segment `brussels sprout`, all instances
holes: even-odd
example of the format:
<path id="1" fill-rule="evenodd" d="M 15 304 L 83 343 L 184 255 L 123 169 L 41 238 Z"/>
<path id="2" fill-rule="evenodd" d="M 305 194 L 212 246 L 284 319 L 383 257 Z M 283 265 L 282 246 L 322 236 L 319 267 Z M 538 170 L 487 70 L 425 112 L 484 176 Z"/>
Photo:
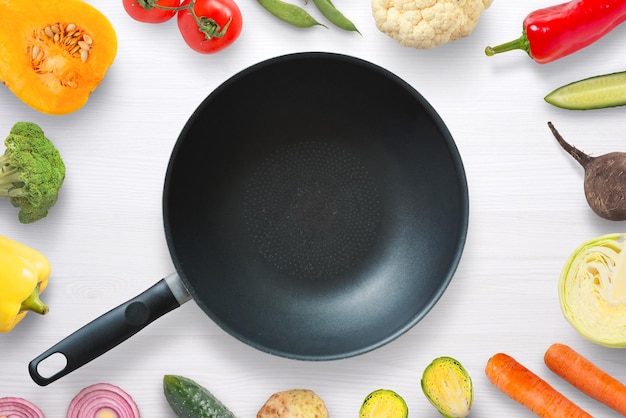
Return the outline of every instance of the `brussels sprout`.
<path id="1" fill-rule="evenodd" d="M 626 250 L 626 234 L 617 233 L 600 236 L 585 242 L 576 249 L 565 264 L 560 277 L 558 286 L 561 309 L 566 319 L 582 336 L 595 343 L 610 347 L 626 348 Z"/>
<path id="2" fill-rule="evenodd" d="M 473 385 L 470 376 L 460 362 L 450 357 L 439 357 L 434 360 L 427 366 L 422 375 L 421 384 L 422 389 L 426 397 L 434 407 L 438 410 L 440 414 L 447 418 L 462 418 L 468 415 L 472 405 L 473 399 Z"/>
<path id="3" fill-rule="evenodd" d="M 379 389 L 367 395 L 360 409 L 359 414 L 359 418 L 408 418 L 408 408 L 404 399 L 394 391 L 385 389 Z"/>

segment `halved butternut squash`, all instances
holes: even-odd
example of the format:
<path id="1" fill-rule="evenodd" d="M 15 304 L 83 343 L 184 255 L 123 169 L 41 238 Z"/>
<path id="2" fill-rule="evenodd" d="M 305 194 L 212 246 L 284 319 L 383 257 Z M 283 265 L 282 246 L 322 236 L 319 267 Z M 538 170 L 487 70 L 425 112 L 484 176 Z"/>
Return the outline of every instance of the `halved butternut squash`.
<path id="1" fill-rule="evenodd" d="M 74 112 L 85 105 L 91 93 L 101 82 L 117 54 L 117 38 L 112 24 L 99 10 L 81 0 L 39 0 L 35 1 L 13 0 L 0 0 L 0 79 L 18 98 L 31 107 L 43 113 L 58 115 Z"/>

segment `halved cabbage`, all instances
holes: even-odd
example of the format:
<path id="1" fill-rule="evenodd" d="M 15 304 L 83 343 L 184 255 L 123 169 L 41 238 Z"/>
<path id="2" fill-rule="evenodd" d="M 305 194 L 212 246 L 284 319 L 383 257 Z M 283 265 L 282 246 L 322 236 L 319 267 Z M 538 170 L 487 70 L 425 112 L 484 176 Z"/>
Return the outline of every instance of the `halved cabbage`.
<path id="1" fill-rule="evenodd" d="M 562 270 L 558 286 L 561 309 L 568 322 L 585 338 L 595 343 L 605 346 L 622 348 L 626 347 L 626 233 L 614 233 L 592 239 L 579 246 L 572 254 Z"/>

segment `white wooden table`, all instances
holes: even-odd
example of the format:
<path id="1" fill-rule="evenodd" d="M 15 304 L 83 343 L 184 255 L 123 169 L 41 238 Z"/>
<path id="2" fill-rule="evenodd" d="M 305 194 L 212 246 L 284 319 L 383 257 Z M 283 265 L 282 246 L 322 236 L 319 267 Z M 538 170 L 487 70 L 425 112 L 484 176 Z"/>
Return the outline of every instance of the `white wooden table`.
<path id="1" fill-rule="evenodd" d="M 497 391 L 484 376 L 484 366 L 491 355 L 502 350 L 518 359 L 596 417 L 616 415 L 554 376 L 543 364 L 543 352 L 554 341 L 568 344 L 626 382 L 626 351 L 593 345 L 580 337 L 561 315 L 556 286 L 563 263 L 580 243 L 597 235 L 624 231 L 624 223 L 601 220 L 587 207 L 582 190 L 582 169 L 560 149 L 545 124 L 550 120 L 573 144 L 594 155 L 626 149 L 626 108 L 584 112 L 568 112 L 547 105 L 542 98 L 555 87 L 582 78 L 626 69 L 626 27 L 621 27 L 588 49 L 549 65 L 538 65 L 520 51 L 486 58 L 483 47 L 514 39 L 521 34 L 522 21 L 529 11 L 552 4 L 545 0 L 510 1 L 496 0 L 471 36 L 430 51 L 407 49 L 376 30 L 368 1 L 335 1 L 336 5 L 353 20 L 363 35 L 319 28 L 300 30 L 282 24 L 252 0 L 238 1 L 244 15 L 244 29 L 236 44 L 216 55 L 206 56 L 193 52 L 182 41 L 174 21 L 160 25 L 141 24 L 128 18 L 120 1 L 91 0 L 114 24 L 119 38 L 119 53 L 107 76 L 82 110 L 67 116 L 46 116 L 28 108 L 4 88 L 0 90 L 0 136 L 4 137 L 14 123 L 23 120 L 38 122 L 64 155 L 68 173 L 57 204 L 45 220 L 23 226 L 9 201 L 0 202 L 0 233 L 36 248 L 48 256 L 54 268 L 49 287 L 42 296 L 52 309 L 45 318 L 30 314 L 12 333 L 0 335 L 0 396 L 20 396 L 37 403 L 50 418 L 63 417 L 71 399 L 82 387 L 102 381 L 119 385 L 133 396 L 145 417 L 173 417 L 161 389 L 163 374 L 182 374 L 205 385 L 240 417 L 253 417 L 272 392 L 294 388 L 311 388 L 324 398 L 333 417 L 355 417 L 366 394 L 381 387 L 395 390 L 406 399 L 412 416 L 439 417 L 422 394 L 419 383 L 422 371 L 432 359 L 446 354 L 462 362 L 475 382 L 474 417 L 527 416 L 533 415 Z M 424 95 L 441 115 L 455 139 L 464 162 L 469 185 L 470 221 L 465 250 L 455 277 L 435 308 L 414 328 L 394 342 L 363 356 L 330 362 L 303 362 L 274 357 L 250 348 L 222 331 L 192 301 L 172 312 L 110 352 L 47 387 L 37 386 L 26 371 L 30 360 L 84 324 L 135 295 L 173 271 L 162 227 L 161 196 L 166 166 L 177 136 L 193 110 L 213 89 L 240 70 L 274 56 L 301 51 L 324 51 L 348 54 L 371 61 L 397 74 Z"/>

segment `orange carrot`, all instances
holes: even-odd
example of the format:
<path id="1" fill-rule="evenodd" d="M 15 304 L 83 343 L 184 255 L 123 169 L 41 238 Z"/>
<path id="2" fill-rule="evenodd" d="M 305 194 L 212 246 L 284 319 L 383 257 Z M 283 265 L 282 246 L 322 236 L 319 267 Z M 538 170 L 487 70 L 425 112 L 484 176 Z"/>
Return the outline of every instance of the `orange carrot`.
<path id="1" fill-rule="evenodd" d="M 625 416 L 626 416 L 626 386 L 599 368 L 594 364 L 568 346 L 561 344 L 553 344 L 546 352 L 544 358 L 545 363 L 549 369 L 562 378 L 587 395 Z"/>
<path id="2" fill-rule="evenodd" d="M 497 353 L 489 359 L 485 371 L 486 375 L 495 387 L 514 400 L 526 407 L 540 417 L 547 418 L 592 418 L 592 416 L 580 408 L 542 379 L 510 356 L 503 353 Z"/>

